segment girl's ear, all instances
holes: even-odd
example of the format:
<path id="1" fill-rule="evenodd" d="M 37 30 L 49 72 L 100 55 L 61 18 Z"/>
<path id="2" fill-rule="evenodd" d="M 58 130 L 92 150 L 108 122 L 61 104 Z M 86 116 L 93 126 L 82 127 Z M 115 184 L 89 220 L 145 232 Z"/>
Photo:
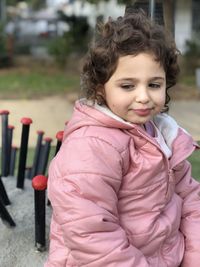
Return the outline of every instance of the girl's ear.
<path id="1" fill-rule="evenodd" d="M 103 85 L 99 85 L 97 88 L 96 99 L 97 99 L 97 103 L 100 105 L 105 105 L 106 103 L 106 99 L 105 90 Z"/>

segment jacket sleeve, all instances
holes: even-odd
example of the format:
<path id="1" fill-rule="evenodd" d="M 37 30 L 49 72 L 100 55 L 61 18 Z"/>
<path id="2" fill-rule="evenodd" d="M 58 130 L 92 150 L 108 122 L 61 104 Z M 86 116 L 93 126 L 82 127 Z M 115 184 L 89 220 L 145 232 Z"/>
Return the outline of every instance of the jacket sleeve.
<path id="1" fill-rule="evenodd" d="M 182 211 L 182 216 L 181 225 L 180 229 L 183 234 L 185 238 L 185 251 L 183 261 L 181 267 L 196 267 L 200 262 L 200 230 L 199 232 L 200 224 L 200 184 L 196 180 L 191 177 L 191 166 L 189 162 L 185 160 L 175 168 L 175 173 L 177 181 L 176 187 L 176 191 L 183 200 Z"/>
<path id="2" fill-rule="evenodd" d="M 120 225 L 118 213 L 118 198 L 117 194 L 121 184 L 122 174 L 122 158 L 120 153 L 110 144 L 95 137 L 85 137 L 80 139 L 73 139 L 68 142 L 63 144 L 59 153 L 50 168 L 50 173 L 48 189 L 50 201 L 53 207 L 54 215 L 57 221 L 62 228 L 65 244 L 71 251 L 72 255 L 77 262 L 79 266 L 96 267 L 100 267 L 104 266 L 109 267 L 113 266 L 118 267 L 149 267 L 147 261 L 141 252 L 130 244 L 125 232 Z M 59 169 L 60 175 L 55 180 L 51 179 Z"/>

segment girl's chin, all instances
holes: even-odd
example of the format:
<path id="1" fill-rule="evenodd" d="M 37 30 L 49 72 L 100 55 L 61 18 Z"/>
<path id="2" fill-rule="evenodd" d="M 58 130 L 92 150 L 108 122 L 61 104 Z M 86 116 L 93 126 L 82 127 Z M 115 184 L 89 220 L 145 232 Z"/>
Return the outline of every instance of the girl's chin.
<path id="1" fill-rule="evenodd" d="M 144 124 L 149 121 L 151 120 L 152 116 L 145 116 L 147 117 L 142 117 L 135 119 L 131 119 L 131 118 L 128 120 L 127 121 L 134 124 Z"/>

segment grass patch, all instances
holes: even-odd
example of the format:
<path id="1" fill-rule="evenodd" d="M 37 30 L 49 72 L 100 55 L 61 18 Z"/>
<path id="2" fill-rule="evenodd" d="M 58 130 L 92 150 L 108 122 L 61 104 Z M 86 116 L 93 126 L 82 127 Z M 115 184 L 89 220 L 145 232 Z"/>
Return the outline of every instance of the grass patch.
<path id="1" fill-rule="evenodd" d="M 192 176 L 199 181 L 200 181 L 200 150 L 196 150 L 189 158 L 189 160 L 192 165 Z"/>
<path id="2" fill-rule="evenodd" d="M 0 77 L 1 81 L 0 86 L 0 97 L 6 99 L 18 99 L 20 98 L 31 99 L 45 96 L 65 94 L 69 92 L 78 91 L 80 82 L 79 75 L 75 73 L 66 72 L 59 70 L 54 70 L 46 68 L 42 69 L 28 68 L 13 68 L 8 70 L 0 70 Z"/>
<path id="3" fill-rule="evenodd" d="M 196 85 L 196 79 L 195 75 L 181 75 L 180 79 L 180 83 L 184 84 L 186 86 L 190 86 L 195 87 Z"/>

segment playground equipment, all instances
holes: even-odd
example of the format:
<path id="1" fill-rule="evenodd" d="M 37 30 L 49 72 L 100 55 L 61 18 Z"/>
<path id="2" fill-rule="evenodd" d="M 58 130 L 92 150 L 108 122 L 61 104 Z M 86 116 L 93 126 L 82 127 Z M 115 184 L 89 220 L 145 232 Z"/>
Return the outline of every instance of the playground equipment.
<path id="1" fill-rule="evenodd" d="M 45 250 L 46 246 L 45 233 L 45 215 L 46 203 L 50 204 L 46 197 L 46 193 L 48 176 L 46 174 L 48 166 L 52 140 L 49 136 L 44 138 L 44 130 L 37 131 L 37 142 L 34 151 L 34 156 L 32 166 L 27 167 L 28 144 L 30 127 L 33 119 L 25 117 L 21 119 L 22 126 L 21 135 L 21 143 L 19 148 L 13 145 L 13 135 L 15 127 L 13 125 L 9 125 L 8 122 L 10 112 L 7 110 L 0 110 L 2 126 L 2 134 L 1 155 L 0 153 L 1 163 L 0 188 L 0 217 L 5 225 L 11 227 L 17 227 L 15 220 L 11 215 L 6 207 L 8 205 L 12 205 L 5 187 L 2 177 L 5 179 L 15 179 L 15 170 L 17 167 L 16 184 L 16 188 L 20 189 L 22 195 L 24 190 L 26 179 L 32 179 L 32 185 L 34 192 L 34 198 L 35 234 L 35 242 L 36 250 L 41 252 Z M 59 131 L 56 135 L 57 142 L 54 154 L 55 156 L 59 150 L 62 143 L 63 131 Z M 18 167 L 16 164 L 17 153 L 19 153 Z M 30 172 L 26 172 L 28 168 Z"/>

